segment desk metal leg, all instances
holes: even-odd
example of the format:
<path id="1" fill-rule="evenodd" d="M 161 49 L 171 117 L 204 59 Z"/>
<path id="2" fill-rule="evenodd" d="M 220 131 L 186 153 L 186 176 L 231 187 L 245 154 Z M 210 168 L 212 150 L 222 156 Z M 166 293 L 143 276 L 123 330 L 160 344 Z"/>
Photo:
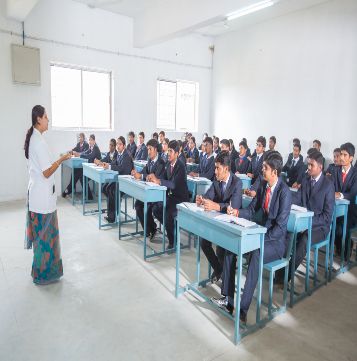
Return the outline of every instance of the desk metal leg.
<path id="1" fill-rule="evenodd" d="M 121 193 L 119 188 L 118 195 L 118 209 L 119 209 L 118 213 L 118 217 L 119 233 L 119 239 L 121 239 Z"/>
<path id="2" fill-rule="evenodd" d="M 295 289 L 295 261 L 296 249 L 297 235 L 296 228 L 294 229 L 293 238 L 293 244 L 291 258 L 292 266 L 291 264 L 290 275 L 291 279 L 290 280 L 290 305 L 291 309 L 294 305 Z"/>
<path id="3" fill-rule="evenodd" d="M 98 184 L 98 203 L 99 219 L 99 229 L 101 229 L 102 221 L 102 191 L 101 193 L 102 185 L 100 181 Z"/>
<path id="4" fill-rule="evenodd" d="M 237 267 L 236 274 L 237 284 L 236 301 L 235 308 L 236 312 L 234 320 L 234 343 L 236 344 L 241 341 L 241 336 L 239 327 L 240 323 L 240 313 L 241 291 L 241 286 L 242 264 L 242 255 L 241 250 L 240 248 L 239 253 L 237 259 Z"/>
<path id="5" fill-rule="evenodd" d="M 71 193 L 72 199 L 72 205 L 74 205 L 74 192 L 75 188 L 74 183 L 74 169 L 72 166 L 71 170 L 72 178 L 71 177 L 71 181 L 72 195 Z"/>
<path id="6" fill-rule="evenodd" d="M 264 261 L 264 234 L 260 234 L 260 248 L 259 267 L 258 286 L 257 304 L 256 317 L 256 323 L 259 324 L 260 320 L 261 297 L 262 295 L 262 280 Z"/>
<path id="7" fill-rule="evenodd" d="M 197 287 L 199 286 L 200 282 L 200 237 L 197 237 L 196 257 L 196 265 L 197 265 L 196 269 L 196 273 Z"/>
<path id="8" fill-rule="evenodd" d="M 85 199 L 87 191 L 87 187 L 86 186 L 87 182 L 87 178 L 83 173 L 83 182 L 82 199 L 82 211 L 84 216 L 85 214 Z"/>
<path id="9" fill-rule="evenodd" d="M 147 231 L 147 212 L 148 208 L 146 200 L 144 203 L 144 260 L 146 260 L 147 256 L 147 237 L 146 239 Z"/>
<path id="10" fill-rule="evenodd" d="M 163 248 L 162 250 L 164 253 L 165 249 L 165 244 L 166 238 L 165 234 L 166 226 L 166 197 L 164 194 L 163 201 Z M 177 242 L 179 242 L 178 240 Z"/>
<path id="11" fill-rule="evenodd" d="M 177 221 L 176 228 L 177 237 L 176 248 L 176 280 L 175 293 L 176 299 L 179 295 L 179 282 L 180 264 L 180 228 L 179 221 Z"/>
<path id="12" fill-rule="evenodd" d="M 347 223 L 347 212 L 348 208 L 346 207 L 345 206 L 344 215 L 344 221 L 342 238 L 341 245 L 341 260 L 340 271 L 344 273 L 346 271 L 344 263 L 345 263 L 345 243 L 346 239 Z M 348 256 L 349 258 L 349 255 Z"/>
<path id="13" fill-rule="evenodd" d="M 336 214 L 334 214 L 333 217 L 332 229 L 331 234 L 330 254 L 330 258 L 329 277 L 329 282 L 331 282 L 332 278 L 333 263 L 333 259 L 335 242 L 336 225 L 337 221 Z"/>
<path id="14" fill-rule="evenodd" d="M 312 218 L 309 218 L 308 225 L 309 223 L 308 230 L 307 250 L 306 257 L 306 265 L 305 284 L 305 291 L 308 295 L 309 293 L 309 286 L 310 280 L 309 276 L 310 270 L 310 261 L 311 243 L 312 223 Z"/>

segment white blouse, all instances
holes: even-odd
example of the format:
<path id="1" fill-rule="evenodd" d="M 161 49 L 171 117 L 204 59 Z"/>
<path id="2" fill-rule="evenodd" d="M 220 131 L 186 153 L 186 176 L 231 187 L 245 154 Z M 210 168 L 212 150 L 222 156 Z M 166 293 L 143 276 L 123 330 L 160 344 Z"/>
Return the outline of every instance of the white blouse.
<path id="1" fill-rule="evenodd" d="M 52 166 L 52 155 L 48 146 L 48 145 L 43 136 L 38 130 L 34 128 L 33 133 L 30 139 L 28 164 L 29 174 L 29 183 L 28 187 L 29 197 L 29 210 L 36 213 L 44 214 L 53 213 L 56 209 L 56 193 L 54 188 L 55 184 L 55 178 L 53 173 L 49 178 L 44 177 L 43 172 Z"/>

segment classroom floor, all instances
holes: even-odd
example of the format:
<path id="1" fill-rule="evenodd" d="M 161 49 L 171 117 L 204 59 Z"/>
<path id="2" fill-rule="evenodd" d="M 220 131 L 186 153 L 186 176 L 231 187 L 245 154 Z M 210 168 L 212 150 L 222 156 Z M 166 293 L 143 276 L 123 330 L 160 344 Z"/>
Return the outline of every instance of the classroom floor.
<path id="1" fill-rule="evenodd" d="M 119 241 L 117 228 L 99 231 L 96 216 L 82 216 L 80 206 L 73 207 L 68 201 L 61 199 L 58 204 L 60 234 L 65 275 L 60 282 L 47 286 L 35 286 L 30 276 L 32 252 L 23 249 L 25 218 L 25 202 L 0 203 L 0 361 L 111 360 L 267 360 L 330 361 L 356 360 L 357 312 L 357 267 L 350 272 L 341 276 L 275 319 L 258 332 L 248 336 L 237 346 L 232 343 L 233 323 L 191 295 L 183 295 L 178 299 L 174 298 L 175 274 L 175 255 L 170 255 L 144 262 L 142 256 L 142 244 L 133 238 Z M 182 275 L 188 277 L 194 274 L 194 252 L 186 250 L 182 254 Z M 252 310 L 250 317 L 255 317 Z"/>

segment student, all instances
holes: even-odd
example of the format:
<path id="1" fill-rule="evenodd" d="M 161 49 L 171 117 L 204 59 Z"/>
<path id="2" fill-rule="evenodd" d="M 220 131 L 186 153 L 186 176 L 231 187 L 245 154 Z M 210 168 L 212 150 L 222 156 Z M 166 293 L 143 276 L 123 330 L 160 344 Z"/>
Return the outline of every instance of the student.
<path id="1" fill-rule="evenodd" d="M 109 151 L 101 160 L 95 159 L 94 162 L 97 166 L 98 165 L 104 162 L 107 163 L 111 163 L 117 156 L 116 145 L 116 141 L 115 139 L 111 139 L 109 143 Z"/>
<path id="2" fill-rule="evenodd" d="M 298 192 L 293 193 L 293 203 L 306 208 L 314 213 L 312 220 L 312 226 L 311 243 L 314 244 L 325 240 L 329 233 L 335 204 L 334 197 L 334 188 L 333 184 L 323 173 L 322 165 L 323 161 L 323 157 L 321 153 L 317 151 L 312 153 L 311 153 L 308 159 L 308 176 L 304 178 Z M 298 234 L 295 258 L 295 270 L 297 269 L 303 260 L 306 254 L 306 244 L 308 237 L 308 232 L 306 231 Z M 292 261 L 290 261 L 290 270 L 292 266 Z M 289 271 L 289 280 L 291 274 Z M 283 276 L 279 278 L 283 280 Z"/>
<path id="3" fill-rule="evenodd" d="M 73 151 L 74 156 L 83 158 L 88 160 L 88 163 L 94 163 L 94 159 L 101 159 L 101 153 L 99 148 L 95 140 L 95 135 L 91 134 L 89 138 L 89 148 L 81 153 Z M 83 168 L 75 168 L 74 171 L 74 186 L 75 188 L 77 183 L 79 179 L 83 189 Z M 72 193 L 72 177 L 69 184 L 62 194 L 64 198 Z M 88 199 L 92 200 L 93 198 L 91 190 L 88 185 Z"/>
<path id="4" fill-rule="evenodd" d="M 199 148 L 201 148 L 203 143 L 204 143 L 205 139 L 208 137 L 208 133 L 203 133 L 202 138 L 202 142 Z"/>
<path id="5" fill-rule="evenodd" d="M 146 146 L 144 142 L 145 138 L 145 136 L 144 132 L 141 131 L 138 136 L 138 140 L 139 142 L 137 146 L 134 158 L 136 160 L 147 160 L 148 158 L 148 151 Z"/>
<path id="6" fill-rule="evenodd" d="M 235 160 L 233 161 L 232 159 L 231 144 L 229 140 L 227 139 L 222 139 L 220 143 L 221 151 L 224 151 L 229 153 L 231 160 L 231 169 L 232 173 L 236 174 L 236 169 Z"/>
<path id="7" fill-rule="evenodd" d="M 85 138 L 85 134 L 83 133 L 79 133 L 78 139 L 79 141 L 76 146 L 71 150 L 75 152 L 81 153 L 85 151 L 89 148 L 89 144 L 86 142 Z"/>
<path id="8" fill-rule="evenodd" d="M 156 139 L 158 142 L 158 139 L 159 137 L 157 132 L 154 132 L 152 135 L 152 139 Z"/>
<path id="9" fill-rule="evenodd" d="M 195 137 L 192 136 L 189 141 L 188 144 L 189 150 L 188 148 L 187 157 L 187 162 L 199 164 L 200 161 L 199 156 L 199 152 L 197 148 L 196 147 Z"/>
<path id="10" fill-rule="evenodd" d="M 307 164 L 310 154 L 311 154 L 317 151 L 315 148 L 309 148 L 309 149 L 307 152 L 307 156 L 305 159 L 304 165 L 300 168 L 297 180 L 293 183 L 292 188 L 298 189 L 301 185 L 303 179 L 308 176 L 308 168 Z M 301 157 L 302 159 L 302 155 L 300 154 L 299 158 Z"/>
<path id="11" fill-rule="evenodd" d="M 221 152 L 221 148 L 219 146 L 220 140 L 219 142 L 219 137 L 216 137 L 216 135 L 213 139 L 213 151 L 216 155 L 217 154 Z"/>
<path id="12" fill-rule="evenodd" d="M 326 173 L 327 176 L 332 176 L 337 168 L 340 164 L 341 151 L 340 148 L 335 148 L 333 152 L 333 163 L 329 164 Z"/>
<path id="13" fill-rule="evenodd" d="M 286 184 L 281 180 L 280 175 L 283 165 L 283 161 L 280 153 L 273 151 L 265 158 L 263 165 L 263 179 L 256 195 L 247 209 L 231 209 L 227 210 L 233 215 L 249 219 L 259 212 L 261 219 L 257 222 L 268 229 L 264 237 L 264 263 L 268 263 L 283 257 L 286 251 L 287 239 L 287 225 L 291 207 L 291 192 Z M 258 279 L 260 250 L 258 249 L 251 253 L 247 274 L 240 305 L 240 320 L 246 324 L 248 310 L 251 303 Z M 224 290 L 222 289 L 223 297 L 212 299 L 217 305 L 232 314 L 234 307 L 234 295 L 235 287 L 231 287 L 228 294 L 224 294 Z M 234 276 L 234 272 L 231 277 L 228 272 L 223 272 L 223 278 L 227 283 L 232 282 L 229 278 Z M 227 252 L 224 261 L 225 264 L 231 261 Z M 229 268 L 224 266 L 224 270 Z"/>
<path id="14" fill-rule="evenodd" d="M 252 157 L 251 152 L 251 151 L 249 147 L 249 146 L 247 147 L 247 151 L 246 155 L 249 161 L 251 160 L 251 155 Z M 246 138 L 242 138 L 241 142 L 244 142 L 248 145 L 248 143 Z"/>
<path id="15" fill-rule="evenodd" d="M 341 165 L 337 167 L 332 177 L 335 190 L 335 199 L 346 199 L 350 201 L 350 204 L 348 208 L 347 223 L 347 232 L 346 239 L 349 239 L 351 230 L 353 228 L 357 225 L 357 207 L 355 203 L 357 192 L 357 168 L 352 166 L 355 153 L 355 148 L 353 144 L 349 143 L 341 144 L 341 156 L 340 161 Z M 343 218 L 339 217 L 337 220 L 336 239 L 335 241 L 337 254 L 341 254 L 342 242 L 342 226 Z M 345 244 L 345 261 L 347 254 L 347 244 Z"/>
<path id="16" fill-rule="evenodd" d="M 235 209 L 240 209 L 242 205 L 242 183 L 240 179 L 234 176 L 230 169 L 230 157 L 228 151 L 221 151 L 217 156 L 215 160 L 215 179 L 206 193 L 202 196 L 198 195 L 196 198 L 196 204 L 204 206 L 205 211 L 209 211 L 214 210 L 225 214 L 230 203 Z M 225 250 L 217 245 L 215 253 L 213 249 L 212 243 L 205 239 L 201 239 L 201 247 L 209 262 L 213 269 L 213 272 L 211 276 L 211 282 L 215 282 L 220 279 L 223 271 L 223 262 Z M 235 271 L 235 266 L 232 264 L 233 271 Z"/>
<path id="17" fill-rule="evenodd" d="M 171 140 L 168 145 L 168 163 L 166 164 L 166 168 L 160 179 L 153 174 L 147 176 L 148 181 L 167 187 L 166 214 L 166 230 L 169 243 L 168 244 L 168 249 L 172 249 L 174 246 L 174 220 L 177 214 L 176 206 L 180 203 L 189 201 L 189 197 L 187 185 L 187 179 L 185 166 L 178 160 L 179 152 L 179 146 L 176 140 Z M 156 202 L 153 207 L 153 212 L 156 218 L 163 224 L 163 217 L 162 213 L 163 209 L 163 202 Z"/>
<path id="18" fill-rule="evenodd" d="M 162 145 L 162 144 L 165 140 L 165 133 L 164 131 L 160 131 L 159 134 L 159 144 L 158 149 L 160 154 L 161 153 L 163 152 Z"/>
<path id="19" fill-rule="evenodd" d="M 185 166 L 186 169 L 186 159 L 185 155 L 183 151 L 183 142 L 181 140 L 177 140 L 177 141 L 179 145 L 179 155 L 178 160 L 182 162 Z"/>
<path id="20" fill-rule="evenodd" d="M 288 160 L 284 166 L 282 170 L 282 171 L 287 173 L 287 176 L 286 181 L 289 187 L 290 187 L 297 181 L 300 174 L 305 171 L 303 160 L 302 162 L 302 157 L 300 157 L 301 148 L 300 144 L 296 143 L 293 147 L 293 151 L 292 153 L 293 155 L 290 161 Z"/>
<path id="21" fill-rule="evenodd" d="M 137 147 L 135 143 L 135 133 L 132 131 L 131 130 L 128 134 L 128 140 L 127 149 L 129 153 L 133 160 L 135 157 L 135 155 Z"/>
<path id="22" fill-rule="evenodd" d="M 269 139 L 269 150 L 273 151 L 275 150 L 276 142 L 276 138 L 275 136 L 271 136 Z"/>
<path id="23" fill-rule="evenodd" d="M 248 170 L 250 162 L 248 158 L 247 157 L 247 149 L 248 147 L 246 143 L 242 141 L 242 142 L 239 143 L 239 157 L 236 159 L 235 164 L 236 174 L 246 174 Z"/>
<path id="24" fill-rule="evenodd" d="M 161 149 L 160 156 L 163 160 L 166 163 L 168 160 L 168 149 L 169 139 L 165 137 L 161 144 L 159 143 L 158 148 L 159 150 L 161 145 Z"/>
<path id="25" fill-rule="evenodd" d="M 118 172 L 119 175 L 130 175 L 133 168 L 133 161 L 128 151 L 125 147 L 125 138 L 121 135 L 117 140 L 117 157 L 110 163 L 102 163 L 103 169 L 110 169 L 114 171 Z M 116 186 L 116 182 L 107 184 L 107 186 L 103 188 L 103 192 L 107 197 L 107 215 L 105 218 L 108 223 L 114 223 L 116 214 L 115 213 L 115 202 Z M 118 205 L 118 206 L 120 210 L 120 205 Z"/>
<path id="26" fill-rule="evenodd" d="M 318 140 L 316 138 L 313 142 L 313 146 L 311 146 L 320 152 L 321 152 L 321 142 Z M 323 171 L 325 167 L 325 158 L 323 158 Z"/>
<path id="27" fill-rule="evenodd" d="M 231 152 L 230 151 L 231 161 L 231 168 L 233 173 L 237 172 L 236 171 L 235 162 L 239 157 L 239 154 L 235 148 L 234 143 L 232 139 L 229 139 Z"/>
<path id="28" fill-rule="evenodd" d="M 253 185 L 259 175 L 260 174 L 262 174 L 263 157 L 266 145 L 266 141 L 265 137 L 261 136 L 257 138 L 256 149 L 256 155 L 253 156 L 250 163 L 247 173 L 248 177 L 252 179 L 252 183 Z"/>
<path id="29" fill-rule="evenodd" d="M 214 161 L 215 157 L 213 151 L 213 142 L 212 138 L 208 137 L 207 137 L 203 143 L 205 148 L 205 152 L 204 156 L 202 156 L 198 170 L 198 172 L 190 172 L 189 176 L 198 177 L 203 177 L 213 181 L 215 168 L 215 163 Z"/>
<path id="30" fill-rule="evenodd" d="M 183 149 L 183 150 L 187 158 L 187 154 L 189 150 L 189 141 L 192 136 L 192 133 L 187 132 L 184 134 Z"/>
<path id="31" fill-rule="evenodd" d="M 158 150 L 158 142 L 156 139 L 152 139 L 147 142 L 147 148 L 149 159 L 147 164 L 140 173 L 133 169 L 132 174 L 135 179 L 141 179 L 146 181 L 148 175 L 153 174 L 158 178 L 162 177 L 165 170 L 165 162 L 159 157 Z M 148 203 L 147 208 L 147 223 L 146 236 L 152 240 L 157 232 L 156 225 L 152 213 L 152 209 L 155 203 Z M 136 199 L 135 205 L 136 213 L 139 219 L 141 225 L 144 230 L 144 203 Z"/>

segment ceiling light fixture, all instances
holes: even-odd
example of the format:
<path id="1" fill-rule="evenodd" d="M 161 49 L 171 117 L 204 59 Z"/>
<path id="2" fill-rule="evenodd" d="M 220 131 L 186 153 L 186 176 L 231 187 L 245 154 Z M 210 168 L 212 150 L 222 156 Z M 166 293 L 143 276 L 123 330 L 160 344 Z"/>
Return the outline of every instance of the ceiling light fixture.
<path id="1" fill-rule="evenodd" d="M 229 21 L 260 10 L 268 7 L 274 5 L 276 1 L 270 0 L 264 0 L 250 6 L 241 9 L 231 13 L 226 16 L 226 20 Z"/>

